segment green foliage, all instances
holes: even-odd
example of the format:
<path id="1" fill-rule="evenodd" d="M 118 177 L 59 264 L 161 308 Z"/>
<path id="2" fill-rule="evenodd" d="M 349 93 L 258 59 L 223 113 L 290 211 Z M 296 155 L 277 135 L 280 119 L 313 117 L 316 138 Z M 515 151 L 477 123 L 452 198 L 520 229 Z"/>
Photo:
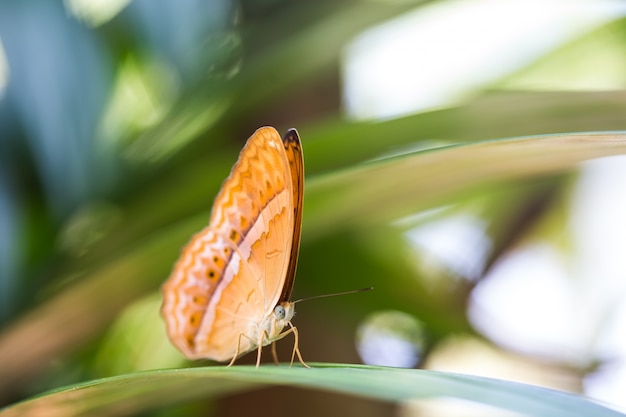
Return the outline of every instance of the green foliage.
<path id="1" fill-rule="evenodd" d="M 325 1 L 209 2 L 202 14 L 189 2 L 165 4 L 136 0 L 98 27 L 69 14 L 58 1 L 0 2 L 0 38 L 10 74 L 0 101 L 0 404 L 7 406 L 0 415 L 168 415 L 173 404 L 184 402 L 180 415 L 202 415 L 233 396 L 275 385 L 329 391 L 400 404 L 415 398 L 450 397 L 532 415 L 618 415 L 580 396 L 510 382 L 450 373 L 327 364 L 359 361 L 354 346 L 355 328 L 372 311 L 395 309 L 419 318 L 425 329 L 422 364 L 443 341 L 460 334 L 489 343 L 468 321 L 466 307 L 479 277 L 463 281 L 448 271 L 429 272 L 415 266 L 416 258 L 404 235 L 413 226 L 429 221 L 413 217 L 422 210 L 441 209 L 432 217 L 469 209 L 487 222 L 492 246 L 481 276 L 505 253 L 542 226 L 544 230 L 563 225 L 563 201 L 579 164 L 590 159 L 626 153 L 622 92 L 487 91 L 450 107 L 383 121 L 353 121 L 341 116 L 339 77 L 343 48 L 366 28 L 422 6 L 421 2 Z M 323 362 L 314 369 L 235 366 L 193 368 L 167 342 L 159 315 L 159 288 L 187 239 L 206 224 L 212 201 L 246 137 L 261 125 L 298 128 L 303 140 L 306 180 L 301 256 L 295 287 L 295 298 L 374 285 L 374 292 L 300 304 L 294 324 L 298 325 L 304 359 Z M 597 31 L 579 41 L 586 49 L 605 38 L 607 31 Z M 581 377 L 594 369 L 595 363 L 585 363 L 569 371 Z M 502 86 L 523 84 L 523 70 L 502 82 Z M 549 61 L 529 68 L 533 76 L 556 65 Z M 606 29 L 620 34 L 623 22 L 615 21 Z M 571 58 L 573 46 L 554 54 Z M 624 41 L 616 36 L 608 46 Z"/>

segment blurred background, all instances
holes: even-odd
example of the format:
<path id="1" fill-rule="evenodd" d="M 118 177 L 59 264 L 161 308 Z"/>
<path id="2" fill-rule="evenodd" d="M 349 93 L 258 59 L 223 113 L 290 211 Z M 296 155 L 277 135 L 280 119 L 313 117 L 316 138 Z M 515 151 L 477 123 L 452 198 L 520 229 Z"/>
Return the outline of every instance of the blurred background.
<path id="1" fill-rule="evenodd" d="M 272 125 L 282 132 L 296 126 L 303 140 L 306 174 L 303 238 L 294 298 L 374 286 L 373 292 L 300 303 L 294 323 L 300 329 L 300 348 L 306 361 L 363 363 L 462 372 L 530 383 L 584 394 L 626 411 L 626 164 L 622 156 L 590 161 L 575 170 L 511 180 L 504 162 L 501 176 L 471 187 L 429 188 L 430 180 L 447 171 L 472 170 L 472 161 L 406 175 L 423 184 L 424 194 L 386 202 L 383 206 L 358 205 L 359 194 L 324 192 L 348 171 L 400 161 L 406 155 L 469 142 L 527 135 L 626 129 L 626 4 L 620 1 L 549 0 L 537 1 L 491 0 L 412 1 L 408 0 L 177 0 L 33 0 L 26 2 L 0 0 L 0 404 L 5 405 L 61 385 L 140 370 L 209 364 L 187 362 L 167 341 L 159 314 L 160 288 L 187 239 L 207 223 L 212 200 L 246 140 L 259 126 Z M 196 402 L 149 415 L 242 415 L 262 405 L 269 416 L 352 412 L 361 415 L 469 415 L 465 404 L 410 403 L 394 405 L 315 392 L 276 388 L 226 398 L 215 404 Z M 288 358 L 292 344 L 279 342 L 279 357 Z M 398 178 L 377 178 L 394 187 Z"/>

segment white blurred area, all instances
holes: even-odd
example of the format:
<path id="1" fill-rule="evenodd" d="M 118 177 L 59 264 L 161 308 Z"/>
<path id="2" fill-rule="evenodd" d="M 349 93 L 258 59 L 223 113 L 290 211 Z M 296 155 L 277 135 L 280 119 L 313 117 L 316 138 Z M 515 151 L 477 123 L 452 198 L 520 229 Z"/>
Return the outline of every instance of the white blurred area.
<path id="1" fill-rule="evenodd" d="M 447 272 L 451 272 L 454 276 L 473 281 L 479 278 L 483 271 L 487 257 L 492 248 L 492 243 L 486 233 L 487 222 L 476 216 L 469 214 L 453 214 L 440 219 L 434 219 L 418 227 L 412 228 L 406 232 L 406 236 L 412 245 L 417 248 L 416 256 L 422 270 L 429 276 L 439 277 L 442 268 Z"/>
<path id="2" fill-rule="evenodd" d="M 537 237 L 531 237 L 500 261 L 474 290 L 468 315 L 476 329 L 507 350 L 499 351 L 476 341 L 451 341 L 456 348 L 433 353 L 426 367 L 515 380 L 581 392 L 626 412 L 626 238 L 626 157 L 613 157 L 589 162 L 583 166 L 569 201 L 570 221 L 563 233 L 569 247 Z M 560 45 L 626 14 L 626 2 L 606 0 L 544 0 L 538 1 L 488 0 L 455 0 L 427 5 L 361 34 L 346 50 L 344 68 L 344 101 L 348 116 L 357 119 L 385 119 L 454 105 L 504 76 L 522 68 Z M 458 214 L 413 228 L 406 236 L 413 246 L 431 265 L 467 277 L 474 277 L 491 246 L 480 218 Z M 556 73 L 533 79 L 533 84 L 517 83 L 515 88 L 537 86 L 545 90 L 625 89 L 624 77 L 603 77 L 600 68 L 597 74 L 584 74 L 568 83 Z M 592 368 L 601 364 L 581 381 L 572 374 L 572 369 Z"/>
<path id="3" fill-rule="evenodd" d="M 492 340 L 514 351 L 539 356 L 556 363 L 567 364 L 582 368 L 600 362 L 600 368 L 585 378 L 583 390 L 589 396 L 626 409 L 626 282 L 626 175 L 626 157 L 620 156 L 588 162 L 582 169 L 570 202 L 571 212 L 569 227 L 564 233 L 571 236 L 571 253 L 564 254 L 553 242 L 532 241 L 511 253 L 495 266 L 474 291 L 469 313 L 472 324 Z"/>
<path id="4" fill-rule="evenodd" d="M 529 417 L 528 414 L 522 414 L 509 411 L 479 403 L 455 398 L 438 398 L 432 399 L 409 400 L 404 402 L 399 409 L 398 416 L 403 417 L 426 416 L 468 417 Z"/>
<path id="5" fill-rule="evenodd" d="M 9 77 L 9 73 L 8 66 L 1 38 L 0 41 L 0 98 L 2 98 L 5 89 L 8 82 Z"/>
<path id="6" fill-rule="evenodd" d="M 424 334 L 423 325 L 413 317 L 400 311 L 389 310 L 376 312 L 365 318 L 357 331 L 357 350 L 364 363 L 372 365 L 408 368 L 414 368 L 420 360 L 424 350 Z"/>
<path id="7" fill-rule="evenodd" d="M 385 119 L 456 104 L 473 93 L 504 76 L 522 68 L 560 45 L 601 25 L 626 14 L 626 3 L 620 0 L 453 0 L 435 2 L 364 32 L 346 49 L 343 73 L 345 110 L 348 116 L 357 119 Z M 585 83 L 586 88 L 625 88 L 623 78 L 608 80 L 593 76 L 594 84 Z M 566 90 L 559 76 L 551 79 L 533 80 L 545 89 L 552 84 Z M 589 67 L 595 74 L 603 69 L 601 64 Z M 572 88 L 580 88 L 575 79 L 570 81 Z"/>
<path id="8" fill-rule="evenodd" d="M 69 13 L 91 26 L 96 27 L 105 23 L 112 19 L 114 17 L 129 4 L 131 0 L 64 0 L 64 4 Z"/>

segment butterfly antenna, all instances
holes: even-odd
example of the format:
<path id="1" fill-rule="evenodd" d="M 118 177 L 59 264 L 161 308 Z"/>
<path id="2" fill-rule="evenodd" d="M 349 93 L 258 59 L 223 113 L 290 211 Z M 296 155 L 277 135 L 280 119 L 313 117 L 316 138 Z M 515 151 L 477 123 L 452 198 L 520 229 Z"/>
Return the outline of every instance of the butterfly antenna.
<path id="1" fill-rule="evenodd" d="M 293 304 L 308 300 L 323 298 L 338 296 L 344 295 L 364 292 L 368 291 L 373 290 L 373 287 L 367 287 L 365 288 L 364 288 L 342 292 L 327 294 L 319 295 L 308 297 L 307 297 L 293 301 Z"/>

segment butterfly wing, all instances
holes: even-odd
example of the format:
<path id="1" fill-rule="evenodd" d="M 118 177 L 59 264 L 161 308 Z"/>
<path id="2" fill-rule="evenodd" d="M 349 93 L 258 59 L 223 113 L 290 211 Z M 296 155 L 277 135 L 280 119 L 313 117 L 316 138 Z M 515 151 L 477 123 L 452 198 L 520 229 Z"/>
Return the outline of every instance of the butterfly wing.
<path id="1" fill-rule="evenodd" d="M 284 143 L 274 128 L 266 127 L 258 130 L 251 136 L 215 200 L 208 228 L 196 235 L 184 250 L 169 279 L 163 287 L 164 303 L 162 309 L 171 341 L 189 358 L 209 358 L 221 361 L 231 359 L 238 350 L 242 353 L 255 348 L 253 337 L 248 337 L 251 323 L 259 322 L 272 313 L 282 294 L 291 292 L 300 233 L 301 208 L 294 210 L 294 201 L 302 201 L 301 192 L 295 191 L 292 176 L 293 155 L 300 155 L 299 173 L 303 173 L 301 152 L 298 138 L 298 154 Z M 295 245 L 296 257 L 292 258 Z"/>

